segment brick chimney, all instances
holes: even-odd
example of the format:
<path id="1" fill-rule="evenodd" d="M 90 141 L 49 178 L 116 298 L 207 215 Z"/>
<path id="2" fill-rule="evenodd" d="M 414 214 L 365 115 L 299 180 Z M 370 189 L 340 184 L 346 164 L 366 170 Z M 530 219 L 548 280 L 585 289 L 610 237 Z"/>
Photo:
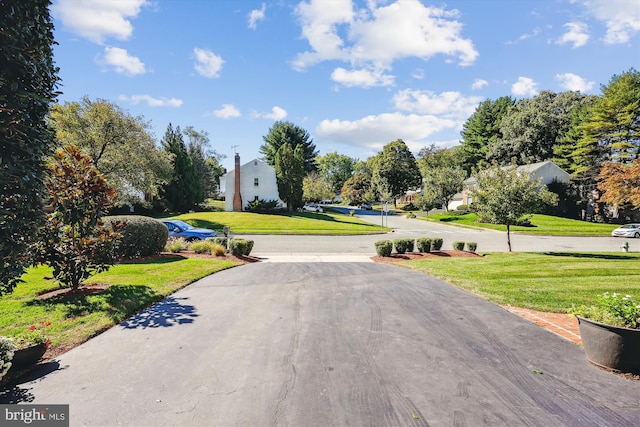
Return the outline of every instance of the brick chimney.
<path id="1" fill-rule="evenodd" d="M 242 200 L 240 190 L 240 178 L 241 180 L 240 173 L 240 157 L 238 153 L 235 154 L 235 174 L 234 172 L 235 190 L 233 200 L 233 212 L 242 212 Z"/>

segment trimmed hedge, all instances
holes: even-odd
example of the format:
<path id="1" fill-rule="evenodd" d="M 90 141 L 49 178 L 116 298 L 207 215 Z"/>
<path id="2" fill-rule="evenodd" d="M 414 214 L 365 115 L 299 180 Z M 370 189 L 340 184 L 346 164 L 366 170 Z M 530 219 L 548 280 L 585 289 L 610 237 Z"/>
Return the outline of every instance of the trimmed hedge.
<path id="1" fill-rule="evenodd" d="M 375 246 L 377 255 L 383 257 L 389 257 L 391 254 L 393 247 L 393 242 L 389 240 L 382 240 L 375 242 Z"/>
<path id="2" fill-rule="evenodd" d="M 398 238 L 400 239 L 395 239 L 393 242 L 397 253 L 399 254 L 403 254 L 407 252 L 413 252 L 414 248 L 414 239 L 408 238 Z"/>
<path id="3" fill-rule="evenodd" d="M 433 239 L 427 238 L 418 238 L 416 242 L 417 244 L 418 251 L 422 253 L 429 253 L 431 250 L 431 240 Z"/>
<path id="4" fill-rule="evenodd" d="M 477 242 L 467 242 L 466 245 L 467 245 L 467 249 L 469 252 L 473 252 L 475 253 L 477 249 Z"/>
<path id="5" fill-rule="evenodd" d="M 220 237 L 211 238 L 207 238 L 206 241 L 210 241 L 218 245 L 222 246 L 226 249 L 228 245 L 228 239 L 229 238 L 220 236 Z"/>
<path id="6" fill-rule="evenodd" d="M 238 238 L 233 238 L 228 241 L 229 245 L 228 247 L 229 251 L 232 255 L 240 257 L 241 256 L 248 256 L 251 252 L 253 248 L 254 244 L 254 240 L 249 240 Z"/>
<path id="7" fill-rule="evenodd" d="M 442 247 L 443 243 L 443 239 L 441 238 L 435 238 L 431 239 L 431 246 L 432 250 L 436 251 L 440 251 Z"/>
<path id="8" fill-rule="evenodd" d="M 456 242 L 453 242 L 452 246 L 454 250 L 460 251 L 464 250 L 465 242 L 458 241 L 454 241 Z"/>
<path id="9" fill-rule="evenodd" d="M 152 218 L 138 215 L 118 215 L 116 216 L 106 216 L 102 219 L 107 226 L 117 221 L 125 223 L 125 227 L 122 233 L 122 238 L 118 248 L 124 258 L 136 258 L 156 255 L 163 251 L 168 239 L 168 228 L 161 222 Z"/>

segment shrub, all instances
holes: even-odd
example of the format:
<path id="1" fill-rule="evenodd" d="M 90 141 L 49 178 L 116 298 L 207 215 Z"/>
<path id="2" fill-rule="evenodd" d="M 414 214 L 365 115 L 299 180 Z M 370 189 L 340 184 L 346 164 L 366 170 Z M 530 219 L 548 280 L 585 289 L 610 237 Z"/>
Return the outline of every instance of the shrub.
<path id="1" fill-rule="evenodd" d="M 203 241 L 195 241 L 190 244 L 189 248 L 196 253 L 201 254 L 211 254 L 211 245 L 209 242 Z"/>
<path id="2" fill-rule="evenodd" d="M 232 255 L 239 257 L 245 255 L 247 248 L 248 242 L 244 239 L 234 238 L 229 240 L 229 250 Z"/>
<path id="3" fill-rule="evenodd" d="M 458 241 L 454 241 L 456 242 L 453 242 L 452 246 L 454 250 L 460 251 L 464 250 L 465 242 Z"/>
<path id="4" fill-rule="evenodd" d="M 456 211 L 467 213 L 471 211 L 470 206 L 466 204 L 463 204 L 456 207 Z"/>
<path id="5" fill-rule="evenodd" d="M 15 352 L 18 348 L 15 344 L 11 338 L 0 336 L 0 380 L 2 380 L 3 376 L 7 373 L 12 365 L 12 362 Z"/>
<path id="6" fill-rule="evenodd" d="M 214 238 L 209 238 L 205 239 L 208 241 L 212 241 L 215 244 L 219 245 L 226 249 L 228 245 L 228 238 L 226 237 L 216 237 Z"/>
<path id="7" fill-rule="evenodd" d="M 187 242 L 184 239 L 180 238 L 169 238 L 165 246 L 165 250 L 172 253 L 178 253 L 182 251 L 187 250 L 189 246 Z"/>
<path id="8" fill-rule="evenodd" d="M 122 238 L 118 248 L 121 254 L 125 258 L 136 258 L 156 255 L 160 253 L 166 245 L 168 237 L 168 228 L 161 222 L 152 218 L 138 215 L 120 215 L 104 217 L 103 221 L 108 225 L 118 222 L 124 223 L 125 227 L 121 233 Z"/>
<path id="9" fill-rule="evenodd" d="M 226 252 L 226 247 L 216 243 L 212 243 L 211 246 L 211 253 L 216 256 L 224 256 Z"/>
<path id="10" fill-rule="evenodd" d="M 414 240 L 409 238 L 400 238 L 394 240 L 393 243 L 398 254 L 403 254 L 407 252 L 413 252 L 414 248 Z"/>
<path id="11" fill-rule="evenodd" d="M 474 252 L 475 254 L 477 247 L 477 242 L 467 242 L 466 244 L 467 246 L 467 250 L 470 252 Z"/>
<path id="12" fill-rule="evenodd" d="M 278 200 L 264 200 L 260 199 L 253 201 L 249 202 L 245 210 L 249 212 L 260 213 L 271 213 L 276 211 L 278 206 Z"/>
<path id="13" fill-rule="evenodd" d="M 246 247 L 245 251 L 243 255 L 248 256 L 249 256 L 252 250 L 254 245 L 254 241 L 252 240 L 246 240 Z"/>
<path id="14" fill-rule="evenodd" d="M 431 250 L 431 239 L 429 238 L 418 238 L 416 242 L 417 244 L 418 251 L 422 253 L 429 253 Z"/>
<path id="15" fill-rule="evenodd" d="M 432 250 L 436 251 L 440 251 L 442 247 L 443 243 L 443 239 L 441 238 L 435 238 L 431 239 L 431 244 Z"/>
<path id="16" fill-rule="evenodd" d="M 393 247 L 393 242 L 389 240 L 382 240 L 375 242 L 375 246 L 377 255 L 383 257 L 389 257 L 391 254 Z"/>
<path id="17" fill-rule="evenodd" d="M 416 216 L 413 212 L 410 212 L 405 216 L 410 219 L 416 218 Z"/>

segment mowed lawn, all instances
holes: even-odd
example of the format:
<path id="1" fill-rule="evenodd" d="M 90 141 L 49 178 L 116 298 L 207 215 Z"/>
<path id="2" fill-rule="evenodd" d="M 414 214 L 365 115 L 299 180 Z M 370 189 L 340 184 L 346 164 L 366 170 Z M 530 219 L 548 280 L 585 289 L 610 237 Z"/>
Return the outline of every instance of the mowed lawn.
<path id="1" fill-rule="evenodd" d="M 194 226 L 207 228 L 222 231 L 224 226 L 230 226 L 231 233 L 244 234 L 278 234 L 301 235 L 354 235 L 371 234 L 390 231 L 390 229 L 369 223 L 348 215 L 330 212 L 320 213 L 299 212 L 270 214 L 262 214 L 246 212 L 195 212 L 172 217 L 172 219 L 180 219 Z"/>
<path id="2" fill-rule="evenodd" d="M 540 214 L 534 214 L 531 219 L 531 226 L 511 226 L 511 231 L 522 234 L 543 235 L 569 235 L 592 236 L 610 236 L 612 230 L 620 226 L 615 224 L 607 224 L 595 223 Z M 477 222 L 478 216 L 473 213 L 468 213 L 461 215 L 454 215 L 444 212 L 445 213 L 433 214 L 420 218 L 435 222 L 441 222 L 449 225 L 468 226 L 506 231 L 506 226 L 499 224 L 490 224 Z"/>
<path id="3" fill-rule="evenodd" d="M 445 257 L 406 261 L 401 265 L 428 273 L 501 305 L 509 305 L 543 311 L 564 313 L 575 304 L 577 306 L 594 302 L 596 296 L 605 292 L 615 292 L 640 298 L 640 253 L 550 253 L 490 253 L 478 258 L 449 258 Z"/>
<path id="4" fill-rule="evenodd" d="M 31 267 L 22 277 L 23 283 L 18 284 L 14 292 L 0 297 L 0 335 L 16 338 L 27 331 L 29 326 L 48 322 L 52 325 L 47 327 L 45 333 L 53 342 L 48 354 L 55 354 L 79 344 L 135 314 L 147 306 L 168 296 L 177 290 L 201 278 L 222 270 L 236 266 L 238 263 L 228 260 L 185 258 L 178 256 L 154 260 L 120 264 L 103 273 L 94 276 L 86 282 L 110 285 L 107 289 L 97 293 L 91 294 L 41 299 L 36 295 L 49 290 L 59 288 L 51 279 L 52 271 L 49 267 Z M 165 321 L 172 321 L 168 317 Z"/>

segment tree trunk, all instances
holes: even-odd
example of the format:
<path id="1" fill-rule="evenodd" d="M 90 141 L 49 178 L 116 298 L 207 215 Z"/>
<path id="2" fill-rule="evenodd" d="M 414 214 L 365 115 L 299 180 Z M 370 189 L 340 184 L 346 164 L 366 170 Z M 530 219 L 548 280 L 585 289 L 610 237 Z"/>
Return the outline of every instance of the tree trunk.
<path id="1" fill-rule="evenodd" d="M 512 251 L 510 237 L 510 224 L 508 223 L 506 224 L 507 234 L 508 252 L 510 252 Z"/>

